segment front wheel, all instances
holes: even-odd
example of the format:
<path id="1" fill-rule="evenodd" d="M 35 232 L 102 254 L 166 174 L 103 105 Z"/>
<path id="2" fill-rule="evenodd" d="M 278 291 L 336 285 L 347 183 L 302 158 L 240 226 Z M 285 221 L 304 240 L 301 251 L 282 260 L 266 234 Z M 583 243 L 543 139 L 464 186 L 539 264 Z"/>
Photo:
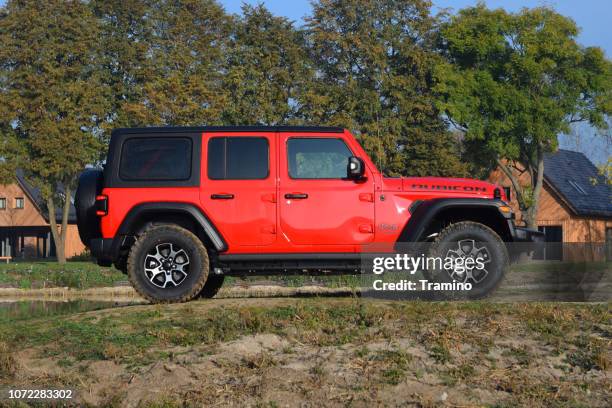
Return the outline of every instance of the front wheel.
<path id="1" fill-rule="evenodd" d="M 461 290 L 444 291 L 444 297 L 458 299 L 476 299 L 485 297 L 491 293 L 498 287 L 502 280 L 509 263 L 508 253 L 505 244 L 493 230 L 482 224 L 466 221 L 452 224 L 443 230 L 436 238 L 429 250 L 430 257 L 442 260 L 442 266 L 438 264 L 426 274 L 428 279 L 438 284 L 453 284 Z M 472 288 L 465 290 L 468 286 Z"/>
<path id="2" fill-rule="evenodd" d="M 213 298 L 219 291 L 223 285 L 224 281 L 224 275 L 209 274 L 208 278 L 203 288 L 199 294 L 198 293 L 198 297 L 203 298 Z"/>
<path id="3" fill-rule="evenodd" d="M 129 279 L 136 291 L 145 298 L 154 303 L 169 303 L 184 302 L 192 299 L 201 292 L 209 273 L 209 261 L 207 252 L 199 238 L 189 231 L 176 225 L 162 225 L 149 229 L 137 239 L 130 251 L 127 262 L 127 267 Z"/>

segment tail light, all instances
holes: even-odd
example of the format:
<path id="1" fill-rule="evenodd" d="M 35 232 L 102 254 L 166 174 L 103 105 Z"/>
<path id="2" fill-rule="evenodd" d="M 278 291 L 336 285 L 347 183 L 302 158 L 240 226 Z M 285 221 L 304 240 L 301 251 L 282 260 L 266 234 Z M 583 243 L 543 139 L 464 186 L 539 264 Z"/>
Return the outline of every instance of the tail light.
<path id="1" fill-rule="evenodd" d="M 108 196 L 104 195 L 97 195 L 96 198 L 95 204 L 96 214 L 98 216 L 104 216 L 108 214 Z"/>

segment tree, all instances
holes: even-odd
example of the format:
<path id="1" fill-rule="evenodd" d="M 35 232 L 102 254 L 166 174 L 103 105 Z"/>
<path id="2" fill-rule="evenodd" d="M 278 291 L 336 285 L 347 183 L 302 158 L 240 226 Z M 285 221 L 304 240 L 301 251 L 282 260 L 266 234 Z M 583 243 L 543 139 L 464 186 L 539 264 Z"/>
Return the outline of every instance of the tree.
<path id="1" fill-rule="evenodd" d="M 129 127 L 146 125 L 140 117 L 130 113 L 129 107 L 136 105 L 145 100 L 144 84 L 153 76 L 153 62 L 150 56 L 151 40 L 153 36 L 153 22 L 150 15 L 157 0 L 91 0 L 90 5 L 100 24 L 100 38 L 101 48 L 98 62 L 104 82 L 110 88 L 108 119 L 107 123 L 113 127 Z"/>
<path id="2" fill-rule="evenodd" d="M 440 97 L 440 106 L 456 126 L 465 132 L 467 147 L 478 150 L 475 154 L 500 168 L 510 180 L 515 191 L 523 219 L 529 227 L 534 227 L 541 191 L 543 187 L 544 155 L 557 149 L 557 134 L 568 131 L 573 122 L 587 122 L 597 127 L 606 127 L 605 117 L 611 112 L 611 65 L 599 47 L 581 47 L 576 41 L 578 30 L 574 22 L 546 7 L 524 9 L 517 13 L 509 13 L 501 9 L 491 10 L 480 4 L 462 10 L 443 24 L 440 29 L 439 47 L 449 63 L 437 67 L 435 76 L 438 82 L 435 88 Z M 531 182 L 522 186 L 514 170 L 515 166 L 527 172 Z"/>
<path id="3" fill-rule="evenodd" d="M 228 57 L 223 83 L 223 89 L 231 90 L 226 108 L 223 113 L 223 124 L 249 124 L 278 125 L 296 122 L 296 118 L 298 94 L 313 76 L 307 62 L 307 54 L 304 49 L 302 36 L 286 18 L 273 16 L 262 4 L 254 7 L 245 4 L 242 8 L 242 17 L 235 17 L 233 33 L 228 48 Z"/>
<path id="4" fill-rule="evenodd" d="M 391 175 L 448 175 L 461 176 L 466 174 L 466 167 L 459 161 L 457 143 L 435 105 L 431 90 L 433 69 L 441 60 L 431 49 L 436 20 L 430 14 L 431 3 L 426 0 L 388 0 L 384 1 L 368 0 L 321 0 L 313 4 L 313 16 L 307 19 L 306 32 L 307 43 L 316 74 L 316 80 L 300 97 L 300 113 L 305 121 L 343 126 L 354 130 L 373 159 L 384 172 Z"/>
<path id="5" fill-rule="evenodd" d="M 221 87 L 227 42 L 230 33 L 231 21 L 219 4 L 212 0 L 144 0 L 106 1 L 96 0 L 91 3 L 97 16 L 101 19 L 104 45 L 103 60 L 105 68 L 105 79 L 113 91 L 113 107 L 111 115 L 114 127 L 122 126 L 181 125 L 220 124 L 222 111 L 226 105 L 228 92 Z"/>
<path id="6" fill-rule="evenodd" d="M 87 165 L 99 161 L 102 145 L 100 139 L 100 122 L 105 115 L 107 94 L 96 66 L 96 57 L 99 32 L 97 21 L 86 4 L 80 1 L 43 0 L 12 0 L 0 11 L 0 117 L 3 140 L 0 146 L 2 174 L 15 177 L 14 169 L 20 167 L 31 183 L 39 188 L 45 200 L 59 262 L 66 262 L 64 249 L 71 195 L 78 175 Z M 56 222 L 56 208 L 62 212 L 61 227 Z"/>
<path id="7" fill-rule="evenodd" d="M 131 122 L 143 125 L 181 125 L 220 124 L 222 112 L 226 102 L 226 94 L 221 87 L 221 80 L 223 73 L 224 52 L 227 52 L 226 42 L 229 35 L 229 22 L 223 8 L 213 0 L 157 0 L 148 3 L 145 18 L 145 31 L 137 38 L 143 41 L 145 54 L 139 57 L 145 58 L 138 70 L 141 75 L 136 82 L 136 94 L 142 97 L 137 100 L 127 100 L 123 106 L 125 116 L 129 117 Z M 123 41 L 135 41 L 130 35 Z"/>

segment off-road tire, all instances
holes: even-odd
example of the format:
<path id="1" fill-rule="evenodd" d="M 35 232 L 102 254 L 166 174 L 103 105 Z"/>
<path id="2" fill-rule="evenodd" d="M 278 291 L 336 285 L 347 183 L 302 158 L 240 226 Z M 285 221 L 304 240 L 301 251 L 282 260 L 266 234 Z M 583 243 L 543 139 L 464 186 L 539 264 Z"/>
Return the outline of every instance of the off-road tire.
<path id="1" fill-rule="evenodd" d="M 449 249 L 457 248 L 459 242 L 463 240 L 472 240 L 487 248 L 491 260 L 487 267 L 487 276 L 478 283 L 472 282 L 472 289 L 468 291 L 461 291 L 443 292 L 442 297 L 448 299 L 478 299 L 486 297 L 495 291 L 502 281 L 509 264 L 508 252 L 505 244 L 498 234 L 490 228 L 477 222 L 464 221 L 450 225 L 441 231 L 429 248 L 428 256 L 446 258 Z M 430 270 L 424 272 L 425 278 L 437 283 L 452 283 L 453 279 L 446 270 Z"/>
<path id="2" fill-rule="evenodd" d="M 113 263 L 113 266 L 122 273 L 127 275 L 127 256 L 123 256 Z"/>
<path id="3" fill-rule="evenodd" d="M 198 295 L 198 297 L 203 298 L 213 298 L 218 292 L 222 286 L 224 282 L 224 275 L 209 274 L 208 278 L 204 286 L 201 291 Z"/>
<path id="4" fill-rule="evenodd" d="M 135 290 L 146 299 L 153 303 L 177 303 L 189 301 L 195 297 L 202 291 L 209 274 L 209 260 L 207 251 L 200 239 L 191 232 L 181 227 L 174 225 L 162 225 L 149 229 L 140 235 L 130 250 L 127 263 L 128 277 Z M 189 258 L 189 272 L 180 285 L 170 288 L 159 288 L 151 283 L 144 270 L 144 262 L 148 252 L 158 245 L 166 242 L 175 243 L 185 250 Z"/>

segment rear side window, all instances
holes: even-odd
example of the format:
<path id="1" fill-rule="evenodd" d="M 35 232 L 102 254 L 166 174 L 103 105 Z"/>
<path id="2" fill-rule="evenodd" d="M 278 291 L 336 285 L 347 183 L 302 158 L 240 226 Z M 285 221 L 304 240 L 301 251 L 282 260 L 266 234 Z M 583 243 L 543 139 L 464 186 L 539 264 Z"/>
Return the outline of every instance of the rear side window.
<path id="1" fill-rule="evenodd" d="M 208 171 L 208 178 L 214 180 L 237 180 L 264 179 L 268 177 L 269 171 L 269 144 L 267 138 L 253 137 L 214 137 L 209 140 L 208 145 L 208 155 L 207 159 Z"/>
<path id="2" fill-rule="evenodd" d="M 172 181 L 188 180 L 191 176 L 192 160 L 192 139 L 177 137 L 166 138 L 134 138 L 126 140 L 122 148 L 119 176 L 122 180 L 131 181 L 157 180 Z"/>
<path id="3" fill-rule="evenodd" d="M 293 179 L 341 179 L 347 177 L 348 158 L 353 155 L 344 142 L 340 139 L 324 138 L 292 138 L 287 141 L 287 146 L 289 170 L 289 176 Z"/>

